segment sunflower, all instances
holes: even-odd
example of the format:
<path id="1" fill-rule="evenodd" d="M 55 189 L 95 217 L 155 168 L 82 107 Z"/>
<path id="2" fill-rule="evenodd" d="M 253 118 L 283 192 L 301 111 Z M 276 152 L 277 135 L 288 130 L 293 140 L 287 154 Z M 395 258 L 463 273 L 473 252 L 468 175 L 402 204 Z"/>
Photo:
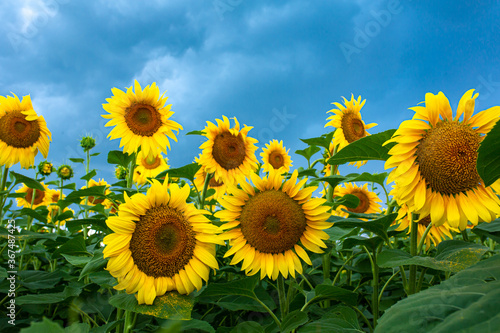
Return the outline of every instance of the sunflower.
<path id="1" fill-rule="evenodd" d="M 105 258 L 110 258 L 106 269 L 120 282 L 113 288 L 132 294 L 138 292 L 137 296 L 139 304 L 152 304 L 155 298 L 162 295 L 167 291 L 176 290 L 182 294 L 189 294 L 195 289 L 200 290 L 203 280 L 208 281 L 210 269 L 219 269 L 215 254 L 215 244 L 224 244 L 217 234 L 220 230 L 204 216 L 208 211 L 196 209 L 194 205 L 186 203 L 191 189 L 187 184 L 181 188 L 176 184 L 169 184 L 167 175 L 163 185 L 154 179 L 146 194 L 138 193 L 129 198 L 125 192 L 125 203 L 119 206 L 118 215 L 109 217 L 106 223 L 114 232 L 104 238 L 105 248 L 103 252 Z"/>
<path id="2" fill-rule="evenodd" d="M 211 122 L 207 121 L 207 125 L 204 130 L 204 135 L 208 140 L 199 147 L 203 150 L 200 157 L 199 162 L 207 173 L 214 173 L 214 177 L 216 181 L 221 181 L 227 184 L 234 184 L 248 175 L 257 168 L 257 160 L 255 156 L 255 152 L 257 148 L 254 144 L 259 142 L 255 139 L 247 136 L 248 132 L 253 128 L 245 125 L 241 131 L 239 123 L 234 117 L 235 126 L 231 129 L 228 117 L 223 116 L 223 120 L 216 119 L 218 127 Z"/>
<path id="3" fill-rule="evenodd" d="M 54 221 L 54 219 L 59 213 L 60 209 L 59 205 L 51 204 L 47 206 L 48 212 L 47 219 L 47 223 L 60 223 L 61 226 L 65 225 L 66 221 L 70 221 L 73 217 L 69 217 L 63 220 L 59 221 Z M 63 213 L 69 211 L 70 211 L 74 214 L 75 213 L 73 209 L 66 207 L 63 209 Z"/>
<path id="4" fill-rule="evenodd" d="M 378 196 L 373 192 L 367 189 L 367 183 L 360 187 L 355 184 L 351 183 L 344 183 L 344 186 L 340 185 L 335 188 L 334 192 L 334 196 L 343 196 L 349 194 L 356 196 L 359 200 L 358 206 L 354 208 L 349 208 L 342 205 L 338 206 L 335 212 L 335 215 L 346 217 L 350 214 L 344 211 L 345 210 L 351 212 L 369 214 L 374 213 L 378 213 L 382 212 L 380 203 L 382 202 Z"/>
<path id="5" fill-rule="evenodd" d="M 23 97 L 22 101 L 15 95 L 12 96 L 0 96 L 0 164 L 10 168 L 14 164 L 20 162 L 22 168 L 28 169 L 35 164 L 34 159 L 40 149 L 45 159 L 49 150 L 49 143 L 51 140 L 51 133 L 48 129 L 45 120 L 42 116 L 38 116 L 33 109 L 31 99 L 29 95 Z"/>
<path id="6" fill-rule="evenodd" d="M 178 131 L 182 129 L 181 125 L 169 119 L 175 113 L 170 110 L 171 105 L 164 106 L 168 97 L 160 96 L 159 89 L 154 82 L 151 86 L 146 86 L 143 91 L 137 81 L 135 81 L 135 93 L 130 86 L 126 92 L 116 88 L 112 89 L 114 96 L 105 100 L 109 103 L 103 105 L 103 109 L 110 113 L 101 116 L 107 119 L 111 119 L 105 126 L 115 126 L 108 135 L 111 139 L 121 138 L 120 147 L 124 146 L 124 152 L 131 154 L 135 152 L 141 147 L 141 151 L 146 155 L 154 155 L 159 147 L 166 155 L 166 147 L 170 148 L 169 138 L 178 141 L 173 131 Z"/>
<path id="7" fill-rule="evenodd" d="M 266 148 L 263 148 L 263 152 L 261 154 L 262 159 L 264 163 L 263 168 L 264 172 L 269 172 L 270 169 L 274 169 L 281 173 L 288 172 L 291 166 L 292 166 L 292 162 L 288 152 L 290 152 L 283 147 L 283 141 L 272 140 L 269 144 L 265 144 Z"/>
<path id="8" fill-rule="evenodd" d="M 22 207 L 35 209 L 40 206 L 47 206 L 50 202 L 50 198 L 48 194 L 48 186 L 41 182 L 40 184 L 44 187 L 44 191 L 37 189 L 29 188 L 28 186 L 24 185 L 15 192 L 24 194 L 24 196 L 16 198 L 17 204 L 18 207 Z M 34 204 L 31 206 L 32 202 Z"/>
<path id="9" fill-rule="evenodd" d="M 215 194 L 205 199 L 207 200 L 213 199 L 217 200 L 225 194 L 226 194 L 227 186 L 222 180 L 217 181 L 213 176 L 209 181 L 208 188 L 206 189 L 211 189 L 215 190 Z M 202 166 L 196 173 L 194 177 L 194 184 L 198 190 L 198 191 L 202 191 L 204 184 L 206 176 L 206 172 L 204 171 Z M 195 158 L 196 163 L 199 163 L 199 158 Z"/>
<path id="10" fill-rule="evenodd" d="M 449 226 L 446 223 L 439 226 L 433 224 L 430 229 L 424 241 L 426 246 L 427 251 L 432 243 L 435 247 L 442 241 L 446 239 L 453 239 L 453 235 L 451 234 Z M 399 224 L 395 230 L 401 231 L 407 229 L 408 229 L 408 235 L 411 231 L 411 217 L 412 213 L 409 211 L 407 206 L 403 204 L 398 211 L 398 215 L 394 223 L 395 224 Z M 426 215 L 428 216 L 418 218 L 418 220 L 417 241 L 419 243 L 424 233 L 431 221 L 430 215 Z"/>
<path id="11" fill-rule="evenodd" d="M 105 208 L 111 208 L 113 205 L 112 201 L 106 198 L 100 197 L 88 196 L 86 200 L 85 197 L 79 204 L 93 206 L 98 204 L 102 204 Z M 96 180 L 90 179 L 88 188 L 94 187 L 97 186 L 106 186 L 105 192 L 104 195 L 108 195 L 112 193 L 107 182 L 100 178 L 98 182 L 94 181 Z M 80 189 L 86 189 L 87 187 L 88 186 L 84 186 Z"/>
<path id="12" fill-rule="evenodd" d="M 148 178 L 153 178 L 157 175 L 163 171 L 167 170 L 169 167 L 167 163 L 168 159 L 162 156 L 161 152 L 157 151 L 156 155 L 144 155 L 142 152 L 137 155 L 136 164 L 134 171 L 133 181 L 137 184 L 140 185 L 146 184 Z"/>
<path id="13" fill-rule="evenodd" d="M 296 169 L 288 180 L 283 183 L 283 176 L 271 168 L 268 177 L 261 178 L 253 172 L 250 177 L 256 189 L 244 179 L 240 184 L 242 189 L 232 186 L 228 186 L 228 195 L 218 200 L 225 209 L 214 213 L 223 222 L 227 222 L 220 227 L 227 230 L 221 237 L 230 240 L 231 248 L 226 252 L 225 257 L 233 255 L 230 265 L 236 264 L 243 260 L 242 268 L 250 276 L 260 271 L 260 278 L 268 277 L 276 280 L 280 273 L 286 278 L 289 274 L 295 278 L 295 271 L 302 273 L 302 264 L 299 257 L 308 264 L 313 265 L 304 248 L 316 253 L 324 253 L 321 249 L 326 247 L 323 241 L 330 237 L 322 230 L 331 227 L 331 223 L 326 222 L 330 215 L 327 211 L 331 208 L 322 204 L 327 200 L 320 198 L 311 198 L 311 194 L 318 188 L 314 186 L 302 188 L 307 179 L 303 179 L 296 184 L 298 173 Z"/>
<path id="14" fill-rule="evenodd" d="M 396 198 L 399 203 L 406 204 L 411 211 L 422 216 L 430 215 L 434 225 L 439 226 L 447 222 L 450 227 L 464 230 L 469 220 L 474 226 L 480 221 L 491 222 L 500 212 L 500 201 L 490 187 L 485 187 L 476 169 L 477 151 L 482 140 L 495 124 L 500 115 L 500 107 L 492 107 L 473 116 L 475 100 L 479 94 L 473 95 L 473 88 L 464 94 L 458 105 L 456 116 L 454 117 L 448 100 L 441 91 L 436 96 L 428 92 L 425 97 L 425 106 L 418 106 L 411 108 L 415 113 L 412 119 L 403 122 L 390 140 L 385 143 L 396 142 L 389 152 L 390 156 L 385 165 L 385 169 L 394 167 L 387 180 L 396 182 L 397 188 Z"/>
<path id="15" fill-rule="evenodd" d="M 325 127 L 331 126 L 336 128 L 332 141 L 333 145 L 333 148 L 337 147 L 337 151 L 339 151 L 351 143 L 370 134 L 366 130 L 378 125 L 374 123 L 366 125 L 361 118 L 360 110 L 364 105 L 366 100 L 361 101 L 361 97 L 360 95 L 356 101 L 352 94 L 350 102 L 342 96 L 345 106 L 336 102 L 332 103 L 338 108 L 327 111 L 334 114 L 327 118 L 328 121 L 325 125 Z M 362 165 L 366 163 L 366 161 L 350 162 L 349 165 L 356 165 L 358 168 Z M 333 155 L 333 149 L 329 152 Z"/>

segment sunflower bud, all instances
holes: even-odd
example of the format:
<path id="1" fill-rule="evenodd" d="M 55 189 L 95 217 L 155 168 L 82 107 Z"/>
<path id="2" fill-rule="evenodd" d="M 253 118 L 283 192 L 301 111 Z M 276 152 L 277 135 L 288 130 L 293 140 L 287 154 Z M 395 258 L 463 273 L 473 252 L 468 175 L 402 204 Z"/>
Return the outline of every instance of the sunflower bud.
<path id="1" fill-rule="evenodd" d="M 38 171 L 41 175 L 45 176 L 49 176 L 55 169 L 51 163 L 47 161 L 42 161 L 38 166 Z"/>
<path id="2" fill-rule="evenodd" d="M 86 152 L 93 148 L 96 144 L 95 139 L 90 136 L 85 136 L 87 137 L 83 137 L 80 142 L 81 147 L 85 150 L 83 151 Z"/>
<path id="3" fill-rule="evenodd" d="M 73 177 L 74 173 L 72 168 L 68 165 L 61 165 L 57 170 L 57 176 L 64 180 L 67 180 Z"/>
<path id="4" fill-rule="evenodd" d="M 119 180 L 124 180 L 127 178 L 128 174 L 128 169 L 120 165 L 118 165 L 115 170 L 115 177 Z"/>

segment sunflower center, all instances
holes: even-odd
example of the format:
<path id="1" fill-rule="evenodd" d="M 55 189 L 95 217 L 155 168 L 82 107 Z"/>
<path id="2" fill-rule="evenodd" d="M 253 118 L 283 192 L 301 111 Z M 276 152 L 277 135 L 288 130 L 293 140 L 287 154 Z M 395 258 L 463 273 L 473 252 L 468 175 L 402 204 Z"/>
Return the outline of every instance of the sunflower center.
<path id="1" fill-rule="evenodd" d="M 215 177 L 212 177 L 209 181 L 209 186 L 213 188 L 222 186 L 224 183 L 221 181 L 216 180 Z"/>
<path id="2" fill-rule="evenodd" d="M 33 190 L 32 188 L 28 188 L 28 189 L 25 196 L 25 200 L 29 203 L 31 204 L 32 200 L 33 200 L 33 205 L 38 205 L 42 203 L 44 198 L 44 193 L 46 192 L 36 189 L 35 190 L 35 194 L 34 200 L 33 197 Z"/>
<path id="3" fill-rule="evenodd" d="M 420 172 L 422 176 L 426 181 L 426 185 L 434 191 L 446 194 L 455 194 L 467 191 L 478 186 L 481 180 L 476 168 L 477 153 L 481 140 L 480 135 L 473 129 L 469 126 L 455 122 L 447 122 L 441 121 L 433 128 L 426 132 L 418 145 L 416 153 Z"/>
<path id="4" fill-rule="evenodd" d="M 133 234 L 130 243 L 130 248 L 134 262 L 140 270 L 149 276 L 158 277 L 172 277 L 185 267 L 185 266 L 193 256 L 196 243 L 195 233 L 190 224 L 179 210 L 161 205 L 148 209 L 140 218 L 136 225 L 136 229 Z"/>
<path id="5" fill-rule="evenodd" d="M 40 128 L 37 120 L 29 121 L 24 118 L 27 117 L 20 112 L 22 111 L 13 111 L 7 113 L 0 118 L 0 140 L 4 141 L 7 145 L 18 148 L 25 148 L 30 147 L 37 142 L 41 135 Z"/>
<path id="6" fill-rule="evenodd" d="M 216 162 L 224 169 L 229 170 L 239 167 L 243 162 L 246 156 L 245 144 L 241 135 L 241 134 L 235 136 L 228 132 L 222 132 L 215 137 L 213 147 L 212 155 Z"/>
<path id="7" fill-rule="evenodd" d="M 126 123 L 128 127 L 134 134 L 142 136 L 151 136 L 157 132 L 162 125 L 161 115 L 156 108 L 149 105 L 143 104 L 135 104 L 127 109 L 124 117 Z"/>
<path id="8" fill-rule="evenodd" d="M 281 155 L 279 151 L 274 151 L 270 153 L 269 158 L 269 162 L 272 166 L 275 169 L 279 169 L 280 167 L 284 166 L 284 160 L 282 154 Z"/>
<path id="9" fill-rule="evenodd" d="M 144 158 L 142 161 L 143 167 L 147 169 L 154 169 L 160 166 L 161 160 L 158 155 L 154 159 Z"/>
<path id="10" fill-rule="evenodd" d="M 341 121 L 341 125 L 343 130 L 345 139 L 350 143 L 355 141 L 366 136 L 364 124 L 362 120 L 357 117 L 355 113 L 351 112 L 346 112 L 342 117 Z"/>
<path id="11" fill-rule="evenodd" d="M 430 215 L 427 215 L 427 216 L 419 220 L 418 223 L 424 225 L 426 227 L 430 224 L 431 220 Z"/>
<path id="12" fill-rule="evenodd" d="M 245 238 L 251 246 L 263 253 L 282 253 L 292 248 L 299 240 L 306 228 L 307 222 L 303 209 L 299 204 L 282 191 L 268 190 L 258 193 L 249 199 L 242 210 L 240 220 L 241 230 Z"/>
<path id="13" fill-rule="evenodd" d="M 359 199 L 359 203 L 357 207 L 355 208 L 346 208 L 348 211 L 356 213 L 364 213 L 368 210 L 370 205 L 370 201 L 368 197 L 364 192 L 359 191 L 357 192 L 349 193 L 355 196 Z"/>
<path id="14" fill-rule="evenodd" d="M 102 197 L 97 198 L 93 196 L 89 196 L 88 198 L 88 202 L 95 205 L 100 204 L 102 204 L 104 202 L 105 198 L 100 198 Z"/>

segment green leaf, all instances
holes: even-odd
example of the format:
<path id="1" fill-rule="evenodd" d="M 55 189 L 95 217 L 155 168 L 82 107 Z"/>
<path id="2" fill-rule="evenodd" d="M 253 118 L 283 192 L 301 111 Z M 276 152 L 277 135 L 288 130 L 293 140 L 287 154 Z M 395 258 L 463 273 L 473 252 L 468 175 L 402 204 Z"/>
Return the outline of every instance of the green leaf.
<path id="1" fill-rule="evenodd" d="M 84 163 L 84 159 L 82 158 L 69 158 L 69 160 L 75 163 L 82 163 L 82 164 Z"/>
<path id="2" fill-rule="evenodd" d="M 147 315 L 162 319 L 170 319 L 187 320 L 191 319 L 191 314 L 194 304 L 194 299 L 188 295 L 181 295 L 176 292 L 169 292 L 164 295 L 159 297 L 156 297 L 152 305 L 139 305 L 135 296 L 127 294 L 118 294 L 113 296 L 109 299 L 109 303 L 114 307 Z"/>
<path id="3" fill-rule="evenodd" d="M 66 221 L 66 226 L 70 232 L 74 233 L 73 232 L 81 230 L 83 225 L 91 225 L 93 229 L 95 229 L 103 231 L 107 231 L 108 229 L 104 219 L 92 218 L 88 218 L 90 219 L 78 219 L 74 220 Z"/>
<path id="4" fill-rule="evenodd" d="M 349 218 L 341 220 L 336 221 L 335 217 L 331 217 L 328 221 L 335 222 L 334 226 L 343 227 L 356 227 L 361 228 L 367 231 L 372 232 L 382 238 L 387 242 L 388 240 L 387 230 L 391 224 L 397 216 L 397 213 L 393 213 L 370 221 L 362 221 L 357 219 Z"/>
<path id="5" fill-rule="evenodd" d="M 106 265 L 107 261 L 107 260 L 103 258 L 102 249 L 99 249 L 95 251 L 93 256 L 91 260 L 87 263 L 80 274 L 79 280 L 80 280 L 87 275 L 94 272 L 99 271 Z"/>
<path id="6" fill-rule="evenodd" d="M 97 175 L 96 170 L 94 169 L 89 172 L 89 173 L 82 177 L 80 179 L 84 180 L 89 181 L 95 176 Z"/>
<path id="7" fill-rule="evenodd" d="M 327 150 L 329 150 L 329 147 L 333 137 L 334 131 L 331 132 L 327 134 L 323 134 L 322 136 L 313 138 L 305 139 L 299 139 L 303 142 L 309 145 L 310 146 L 318 146 L 323 147 Z"/>
<path id="8" fill-rule="evenodd" d="M 45 189 L 37 180 L 30 178 L 18 173 L 12 171 L 11 170 L 10 175 L 15 177 L 15 180 L 14 185 L 16 185 L 22 183 L 26 185 L 27 187 L 40 190 L 41 191 L 45 191 Z"/>
<path id="9" fill-rule="evenodd" d="M 203 131 L 197 130 L 193 131 L 191 131 L 185 134 L 186 135 L 203 135 L 207 134 Z"/>
<path id="10" fill-rule="evenodd" d="M 265 331 L 263 327 L 258 323 L 254 321 L 245 321 L 235 326 L 230 332 L 231 333 L 249 332 L 254 333 L 264 333 Z"/>
<path id="11" fill-rule="evenodd" d="M 82 289 L 67 286 L 62 292 L 55 293 L 35 294 L 30 294 L 16 297 L 16 305 L 33 304 L 49 304 L 58 303 L 70 297 L 74 297 L 80 295 Z"/>
<path id="12" fill-rule="evenodd" d="M 52 255 L 52 259 L 55 259 L 61 257 L 61 254 L 80 255 L 87 255 L 89 254 L 86 248 L 85 241 L 83 235 L 79 235 L 69 240 L 54 251 Z"/>
<path id="13" fill-rule="evenodd" d="M 197 300 L 200 302 L 206 301 L 217 304 L 219 306 L 232 311 L 241 311 L 239 310 L 258 312 L 266 312 L 267 310 L 258 302 L 252 297 L 237 295 L 233 295 L 229 296 L 226 296 L 214 298 L 205 297 Z M 257 286 L 254 290 L 256 297 L 270 309 L 272 310 L 276 308 L 276 305 L 274 301 L 270 296 L 268 292 L 261 287 Z"/>
<path id="14" fill-rule="evenodd" d="M 359 206 L 360 201 L 358 197 L 352 194 L 347 194 L 341 197 L 335 198 L 333 205 L 334 210 L 335 209 L 339 206 L 342 205 L 347 207 L 348 208 L 355 208 Z"/>
<path id="15" fill-rule="evenodd" d="M 372 174 L 365 172 L 361 174 L 354 173 L 346 175 L 346 182 L 371 182 L 379 184 L 383 186 L 385 185 L 384 182 L 387 177 L 388 173 L 385 172 L 380 174 L 376 173 Z"/>
<path id="16" fill-rule="evenodd" d="M 361 138 L 349 144 L 338 152 L 328 160 L 328 164 L 335 165 L 340 165 L 345 163 L 366 160 L 382 160 L 384 161 L 388 159 L 390 155 L 388 153 L 390 149 L 394 144 L 390 144 L 383 146 L 384 143 L 392 137 L 396 130 L 392 129 L 383 132 Z"/>
<path id="17" fill-rule="evenodd" d="M 57 215 L 54 220 L 57 222 L 58 221 L 62 221 L 67 219 L 75 217 L 72 211 L 69 210 Z"/>
<path id="18" fill-rule="evenodd" d="M 113 150 L 115 151 L 111 151 L 108 153 L 107 162 L 110 164 L 115 164 L 120 165 L 128 169 L 130 162 L 132 162 L 134 158 L 134 156 L 127 153 L 125 153 L 121 151 Z"/>
<path id="19" fill-rule="evenodd" d="M 37 211 L 33 209 L 29 208 L 22 208 L 20 212 L 21 215 L 26 215 L 32 217 L 37 220 L 42 222 L 47 223 L 47 217 L 48 211 L 46 210 L 47 213 L 43 215 L 41 214 Z"/>
<path id="20" fill-rule="evenodd" d="M 347 180 L 347 178 L 343 176 L 337 175 L 331 175 L 329 176 L 316 178 L 315 181 L 323 181 L 327 182 L 330 186 L 335 187 L 339 184 Z"/>
<path id="21" fill-rule="evenodd" d="M 62 254 L 62 255 L 70 264 L 74 266 L 81 267 L 85 266 L 92 258 L 91 256 L 77 256 L 66 254 Z"/>
<path id="22" fill-rule="evenodd" d="M 256 275 L 254 276 L 245 278 L 233 281 L 226 283 L 214 283 L 210 284 L 200 293 L 199 297 L 213 297 L 229 295 L 237 295 L 244 296 L 252 298 L 256 297 L 254 290 L 258 282 L 258 276 Z"/>
<path id="23" fill-rule="evenodd" d="M 500 123 L 498 121 L 482 141 L 478 150 L 478 155 L 476 165 L 477 171 L 479 175 L 484 182 L 484 186 L 489 186 L 495 182 L 500 176 Z"/>
<path id="24" fill-rule="evenodd" d="M 334 226 L 324 230 L 330 237 L 329 240 L 332 241 L 336 241 L 341 240 L 347 237 L 357 234 L 358 228 L 342 228 L 334 225 Z"/>
<path id="25" fill-rule="evenodd" d="M 326 300 L 324 299 L 336 300 L 347 304 L 352 306 L 356 306 L 357 300 L 358 295 L 352 291 L 335 286 L 323 284 L 315 286 L 315 298 L 318 300 Z"/>
<path id="26" fill-rule="evenodd" d="M 45 317 L 42 318 L 44 319 L 40 322 L 32 322 L 30 326 L 31 327 L 21 329 L 20 332 L 23 333 L 65 333 L 65 330 L 58 324 Z"/>
<path id="27" fill-rule="evenodd" d="M 86 333 L 90 332 L 90 328 L 89 324 L 85 323 L 73 323 L 73 324 L 65 328 L 65 333 Z"/>
<path id="28" fill-rule="evenodd" d="M 107 187 L 107 186 L 103 185 L 101 186 L 96 186 L 71 192 L 66 198 L 66 200 L 81 199 L 82 197 L 89 196 L 99 197 L 101 198 L 105 197 L 105 191 Z"/>
<path id="29" fill-rule="evenodd" d="M 109 272 L 105 270 L 100 271 L 91 273 L 88 275 L 91 281 L 96 284 L 100 285 L 103 288 L 110 288 L 117 284 L 116 283 L 117 281 L 115 277 L 111 276 Z"/>
<path id="30" fill-rule="evenodd" d="M 383 243 L 385 241 L 380 237 L 374 237 L 368 238 L 360 236 L 352 236 L 347 238 L 343 241 L 342 248 L 343 249 L 350 249 L 356 246 L 364 246 L 373 251 L 373 250 L 377 249 L 379 245 Z"/>
<path id="31" fill-rule="evenodd" d="M 34 271 L 31 270 L 27 271 L 21 271 L 17 273 L 20 279 L 20 284 L 27 288 L 32 290 L 47 289 L 53 288 L 61 279 L 61 274 L 59 271 L 51 272 L 51 273 L 43 271 Z"/>
<path id="32" fill-rule="evenodd" d="M 477 264 L 459 272 L 449 279 L 400 301 L 387 310 L 380 319 L 374 333 L 389 332 L 423 332 L 427 333 L 448 332 L 474 332 L 489 333 L 497 332 L 500 324 L 500 276 L 500 254 L 477 263 Z"/>
<path id="33" fill-rule="evenodd" d="M 114 328 L 123 323 L 123 321 L 125 320 L 121 319 L 117 321 L 108 322 L 107 324 L 100 326 L 92 328 L 91 333 L 107 333 L 111 332 Z"/>
<path id="34" fill-rule="evenodd" d="M 100 155 L 100 152 L 95 152 L 97 153 L 90 154 L 90 157 L 92 157 Z"/>
<path id="35" fill-rule="evenodd" d="M 155 177 L 155 178 L 159 179 L 163 178 L 167 173 L 169 177 L 170 178 L 185 178 L 191 181 L 192 182 L 194 181 L 194 177 L 196 173 L 201 167 L 202 166 L 196 163 L 192 163 L 187 165 L 177 168 L 168 169 L 162 172 Z"/>
<path id="36" fill-rule="evenodd" d="M 182 322 L 182 331 L 187 332 L 193 331 L 194 330 L 198 330 L 211 333 L 215 333 L 215 329 L 207 322 L 203 320 L 191 319 L 192 320 Z"/>
<path id="37" fill-rule="evenodd" d="M 299 331 L 299 333 L 309 333 L 324 332 L 347 333 L 360 333 L 365 332 L 357 328 L 350 323 L 344 320 L 337 318 L 330 318 L 326 319 L 315 321 L 303 326 Z"/>
<path id="38" fill-rule="evenodd" d="M 304 324 L 309 320 L 307 313 L 304 312 L 299 310 L 298 310 L 291 312 L 282 320 L 281 325 L 281 332 L 286 333 L 290 332 L 295 329 Z"/>
<path id="39" fill-rule="evenodd" d="M 303 156 L 308 160 L 306 161 L 310 162 L 311 157 L 321 150 L 319 147 L 315 146 L 309 146 L 308 148 L 301 150 L 296 150 L 295 153 L 299 155 Z"/>
<path id="40" fill-rule="evenodd" d="M 488 237 L 497 242 L 498 243 L 500 243 L 500 219 L 497 219 L 489 223 L 481 223 L 476 226 L 472 229 L 472 232 L 482 237 Z"/>

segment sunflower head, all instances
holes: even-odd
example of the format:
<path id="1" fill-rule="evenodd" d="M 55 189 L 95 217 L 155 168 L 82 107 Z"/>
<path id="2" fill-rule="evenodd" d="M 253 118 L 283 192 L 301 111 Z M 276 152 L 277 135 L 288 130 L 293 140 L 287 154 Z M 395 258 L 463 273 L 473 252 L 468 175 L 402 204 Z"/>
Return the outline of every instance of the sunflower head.
<path id="1" fill-rule="evenodd" d="M 80 144 L 81 146 L 84 150 L 85 153 L 95 147 L 96 143 L 95 139 L 91 136 L 85 136 L 80 140 Z"/>
<path id="2" fill-rule="evenodd" d="M 34 158 L 40 149 L 45 159 L 47 157 L 51 138 L 51 133 L 48 129 L 45 120 L 42 116 L 38 116 L 33 109 L 31 99 L 29 95 L 23 97 L 22 101 L 15 95 L 11 96 L 0 96 L 0 165 L 4 165 L 10 167 L 14 164 L 20 162 L 22 168 L 29 168 L 35 165 Z"/>
<path id="3" fill-rule="evenodd" d="M 328 113 L 334 113 L 327 120 L 325 127 L 330 126 L 336 128 L 332 141 L 333 145 L 332 148 L 336 148 L 339 151 L 346 146 L 351 143 L 368 135 L 367 129 L 369 129 L 377 125 L 376 123 L 365 124 L 361 117 L 360 109 L 365 105 L 366 100 L 361 101 L 361 97 L 360 95 L 356 101 L 353 95 L 351 95 L 351 101 L 343 97 L 344 105 L 336 102 L 332 103 L 338 108 L 328 111 Z M 350 162 L 358 167 L 366 163 L 366 161 Z"/>
<path id="4" fill-rule="evenodd" d="M 208 140 L 199 147 L 203 150 L 199 162 L 207 173 L 214 173 L 214 177 L 216 181 L 221 181 L 227 184 L 235 184 L 238 180 L 247 176 L 257 167 L 257 160 L 255 156 L 255 152 L 257 148 L 254 144 L 259 141 L 246 135 L 252 128 L 245 125 L 240 130 L 240 125 L 236 118 L 234 118 L 235 126 L 231 128 L 229 119 L 223 115 L 223 120 L 216 119 L 217 126 L 207 120 L 207 125 L 204 130 L 205 135 Z"/>
<path id="5" fill-rule="evenodd" d="M 109 217 L 106 223 L 114 232 L 104 238 L 105 248 L 103 252 L 105 258 L 110 258 L 106 269 L 120 282 L 114 288 L 120 290 L 125 289 L 128 294 L 138 293 L 137 298 L 139 303 L 152 304 L 156 296 L 161 296 L 167 291 L 176 290 L 182 294 L 189 294 L 195 289 L 199 290 L 202 286 L 202 280 L 208 281 L 210 268 L 217 269 L 218 265 L 215 255 L 215 244 L 225 244 L 218 236 L 219 229 L 206 218 L 207 211 L 195 209 L 194 205 L 186 202 L 190 192 L 188 184 L 181 188 L 176 184 L 169 184 L 167 176 L 163 184 L 154 179 L 146 194 L 138 193 L 129 198 L 125 192 L 125 203 L 119 206 L 118 215 Z"/>
<path id="6" fill-rule="evenodd" d="M 480 143 L 498 120 L 500 115 L 500 107 L 492 107 L 473 116 L 476 95 L 470 90 L 463 95 L 458 105 L 456 114 L 454 117 L 449 101 L 442 92 L 435 95 L 428 92 L 425 97 L 425 106 L 418 106 L 411 108 L 415 113 L 412 119 L 403 122 L 388 143 L 396 142 L 389 152 L 390 157 L 385 164 L 385 168 L 393 168 L 387 180 L 395 182 L 397 187 L 396 195 L 398 202 L 406 204 L 410 210 L 422 216 L 430 215 L 434 225 L 439 226 L 447 221 L 451 228 L 465 229 L 469 220 L 474 226 L 480 221 L 491 222 L 500 212 L 500 201 L 493 191 L 491 187 L 485 187 L 476 169 L 477 153 Z"/>
<path id="7" fill-rule="evenodd" d="M 38 167 L 38 171 L 41 175 L 45 176 L 49 176 L 55 169 L 53 166 L 53 164 L 47 161 L 43 161 L 39 163 Z"/>
<path id="8" fill-rule="evenodd" d="M 322 253 L 321 249 L 327 246 L 323 243 L 329 236 L 322 230 L 330 227 L 331 223 L 326 222 L 329 216 L 328 211 L 329 207 L 322 204 L 327 200 L 318 198 L 310 198 L 316 187 L 301 188 L 308 179 L 304 179 L 297 183 L 298 172 L 295 170 L 289 180 L 285 181 L 278 171 L 271 169 L 267 177 L 262 178 L 252 173 L 251 178 L 255 188 L 245 180 L 240 183 L 241 189 L 235 186 L 228 186 L 228 194 L 218 200 L 225 209 L 215 213 L 215 216 L 226 222 L 221 228 L 228 230 L 221 237 L 230 240 L 231 248 L 226 252 L 225 257 L 234 255 L 231 264 L 235 264 L 243 260 L 242 268 L 248 274 L 253 275 L 260 271 L 261 279 L 267 276 L 275 280 L 281 274 L 286 278 L 289 274 L 294 277 L 296 271 L 302 274 L 302 264 L 299 258 L 311 265 L 311 260 L 304 248 L 316 253 Z"/>
<path id="9" fill-rule="evenodd" d="M 378 196 L 373 192 L 367 189 L 367 183 L 360 187 L 355 184 L 351 183 L 345 183 L 345 184 L 337 186 L 334 191 L 334 196 L 343 196 L 348 194 L 356 196 L 359 200 L 358 206 L 354 208 L 347 207 L 342 205 L 338 206 L 335 212 L 335 215 L 346 217 L 350 214 L 344 211 L 345 210 L 355 213 L 362 213 L 366 214 L 379 213 L 381 212 L 381 207 L 380 203 L 382 202 Z"/>
<path id="10" fill-rule="evenodd" d="M 22 207 L 34 209 L 40 206 L 44 206 L 48 205 L 51 201 L 50 200 L 49 190 L 47 186 L 43 182 L 39 183 L 43 186 L 44 190 L 36 189 L 31 188 L 25 185 L 24 185 L 15 192 L 18 193 L 22 193 L 24 196 L 16 198 L 17 204 L 18 207 Z"/>
<path id="11" fill-rule="evenodd" d="M 130 86 L 126 92 L 116 88 L 112 89 L 114 96 L 105 100 L 109 103 L 103 104 L 103 108 L 109 113 L 101 116 L 110 120 L 105 126 L 115 126 L 108 136 L 112 139 L 121 138 L 120 147 L 124 147 L 125 152 L 131 154 L 137 151 L 140 146 L 142 151 L 146 155 L 155 155 L 158 148 L 166 154 L 166 147 L 170 148 L 170 143 L 169 138 L 177 141 L 176 137 L 173 131 L 177 132 L 182 129 L 181 125 L 169 119 L 175 113 L 170 110 L 171 105 L 165 105 L 168 97 L 161 96 L 158 88 L 155 83 L 142 89 L 139 83 L 135 80 L 134 89 Z"/>
<path id="12" fill-rule="evenodd" d="M 157 153 L 153 155 L 146 155 L 142 153 L 137 154 L 136 165 L 134 171 L 134 175 L 133 180 L 136 184 L 141 185 L 146 184 L 148 178 L 152 178 L 169 168 L 167 163 L 168 159 L 163 157 L 160 151 L 157 151 Z"/>
<path id="13" fill-rule="evenodd" d="M 119 180 L 125 180 L 127 177 L 128 173 L 128 169 L 120 165 L 118 165 L 115 169 L 115 177 Z"/>
<path id="14" fill-rule="evenodd" d="M 291 166 L 292 166 L 292 162 L 287 150 L 283 146 L 283 141 L 272 140 L 269 144 L 266 144 L 261 155 L 263 162 L 263 169 L 266 173 L 272 168 L 282 173 L 284 172 L 288 172 Z"/>
<path id="15" fill-rule="evenodd" d="M 74 174 L 72 167 L 68 165 L 61 165 L 57 170 L 56 174 L 57 172 L 58 177 L 64 180 L 67 180 L 72 178 Z"/>

